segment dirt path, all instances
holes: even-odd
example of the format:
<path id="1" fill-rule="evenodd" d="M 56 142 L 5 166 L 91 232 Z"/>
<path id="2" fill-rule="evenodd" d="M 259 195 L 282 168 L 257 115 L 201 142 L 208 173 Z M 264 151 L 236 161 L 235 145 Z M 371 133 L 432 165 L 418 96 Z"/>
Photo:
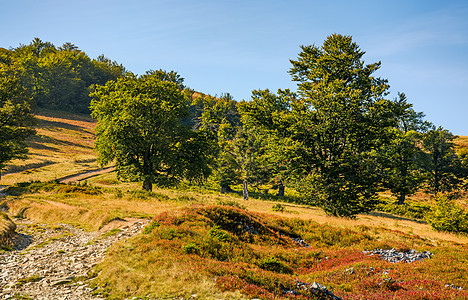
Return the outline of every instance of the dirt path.
<path id="1" fill-rule="evenodd" d="M 15 219 L 18 234 L 14 239 L 13 251 L 0 252 L 0 299 L 36 299 L 40 300 L 69 299 L 104 299 L 98 295 L 93 294 L 93 290 L 89 285 L 89 273 L 96 264 L 102 261 L 108 248 L 114 243 L 120 240 L 126 239 L 140 232 L 144 226 L 151 221 L 143 219 L 131 219 L 114 224 L 110 223 L 105 230 L 98 232 L 86 232 L 71 225 L 63 224 L 53 227 L 42 224 L 36 224 L 30 221 Z"/>
<path id="2" fill-rule="evenodd" d="M 107 167 L 105 168 L 92 170 L 76 174 L 69 175 L 61 178 L 58 178 L 57 181 L 64 183 L 69 183 L 82 181 L 99 175 L 111 172 L 115 170 L 115 166 L 110 166 L 112 167 Z"/>

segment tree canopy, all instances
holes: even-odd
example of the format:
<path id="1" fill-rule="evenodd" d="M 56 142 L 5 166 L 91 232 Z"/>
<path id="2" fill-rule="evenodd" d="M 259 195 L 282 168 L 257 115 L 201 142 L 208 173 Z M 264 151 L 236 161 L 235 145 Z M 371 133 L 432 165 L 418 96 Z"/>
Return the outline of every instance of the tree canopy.
<path id="1" fill-rule="evenodd" d="M 34 124 L 34 119 L 31 110 L 31 99 L 26 89 L 21 85 L 20 78 L 22 69 L 9 60 L 9 54 L 7 50 L 0 49 L 0 175 L 6 163 L 16 158 L 24 158 L 28 151 L 25 139 L 36 132 L 32 127 Z"/>
<path id="2" fill-rule="evenodd" d="M 179 83 L 161 79 L 160 73 L 148 74 L 139 77 L 130 74 L 115 81 L 110 81 L 101 86 L 96 86 L 90 97 L 94 97 L 91 103 L 92 116 L 98 119 L 96 147 L 99 154 L 99 163 L 104 164 L 110 163 L 115 159 L 119 177 L 127 180 L 138 181 L 143 181 L 143 188 L 151 191 L 153 183 L 163 186 L 171 185 L 183 178 L 191 180 L 202 180 L 210 174 L 211 154 L 212 149 L 210 141 L 210 135 L 204 131 L 194 131 L 180 122 L 188 113 L 189 98 L 181 89 Z"/>
<path id="3" fill-rule="evenodd" d="M 290 161 L 290 167 L 298 178 L 302 178 L 298 187 L 313 202 L 321 206 L 327 213 L 337 216 L 352 216 L 358 213 L 370 211 L 376 202 L 375 196 L 381 179 L 380 164 L 376 150 L 380 148 L 387 140 L 388 128 L 396 125 L 394 103 L 384 98 L 387 94 L 388 86 L 387 81 L 371 75 L 379 68 L 380 63 L 365 65 L 362 57 L 364 53 L 350 37 L 335 34 L 328 37 L 322 46 L 301 46 L 302 51 L 297 60 L 291 60 L 292 66 L 290 72 L 293 80 L 298 82 L 298 95 L 280 91 L 278 96 L 267 93 L 255 94 L 251 103 L 245 105 L 243 111 L 258 123 L 280 135 L 286 136 L 299 145 Z"/>
<path id="4" fill-rule="evenodd" d="M 23 70 L 19 78 L 21 86 L 26 89 L 36 105 L 43 108 L 64 110 L 83 113 L 89 113 L 90 96 L 89 98 L 90 87 L 95 84 L 103 85 L 110 80 L 114 80 L 124 75 L 126 71 L 124 67 L 116 62 L 114 62 L 102 55 L 95 59 L 90 59 L 88 55 L 73 44 L 65 43 L 61 47 L 57 47 L 36 37 L 29 45 L 21 45 L 6 52 L 8 63 Z"/>

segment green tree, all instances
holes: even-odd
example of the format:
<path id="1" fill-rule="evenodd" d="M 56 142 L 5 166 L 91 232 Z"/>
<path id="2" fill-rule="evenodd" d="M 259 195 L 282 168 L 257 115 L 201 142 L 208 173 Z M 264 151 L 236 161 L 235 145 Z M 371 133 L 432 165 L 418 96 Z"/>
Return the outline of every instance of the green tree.
<path id="1" fill-rule="evenodd" d="M 201 130 L 196 132 L 181 124 L 181 120 L 188 115 L 188 98 L 175 82 L 161 80 L 158 76 L 145 75 L 138 77 L 130 73 L 127 76 L 107 83 L 103 86 L 96 86 L 94 91 L 90 96 L 94 98 L 91 103 L 92 116 L 98 119 L 96 147 L 99 154 L 99 163 L 104 164 L 111 163 L 115 158 L 119 178 L 134 181 L 143 181 L 143 189 L 152 190 L 153 183 L 163 186 L 174 184 L 182 179 L 197 180 L 202 180 L 210 174 L 210 167 L 213 148 L 209 133 Z"/>
<path id="2" fill-rule="evenodd" d="M 87 55 L 76 46 L 70 43 L 65 43 L 60 48 L 36 38 L 28 45 L 21 45 L 11 51 L 12 62 L 25 71 L 20 75 L 20 83 L 29 93 L 39 107 L 89 113 L 89 88 L 94 84 L 104 85 L 108 80 L 113 80 L 125 74 L 125 67 L 109 60 L 102 55 L 95 60 L 91 60 Z"/>
<path id="3" fill-rule="evenodd" d="M 34 119 L 31 110 L 31 99 L 27 91 L 22 87 L 18 73 L 22 71 L 18 66 L 12 65 L 9 51 L 0 48 L 0 175 L 6 164 L 13 159 L 24 159 L 28 150 L 24 139 L 36 133 L 32 127 L 34 124 Z"/>
<path id="4" fill-rule="evenodd" d="M 258 161 L 255 174 L 256 174 L 254 181 L 263 184 L 269 183 L 278 189 L 278 196 L 284 196 L 285 183 L 289 180 L 291 162 L 295 156 L 297 148 L 297 143 L 290 138 L 285 129 L 292 124 L 288 122 L 288 114 L 292 100 L 297 96 L 289 90 L 279 90 L 277 95 L 272 93 L 268 90 L 254 90 L 252 93 L 252 102 L 239 102 L 239 109 L 246 127 L 254 129 L 257 135 L 262 142 L 260 155 L 258 155 Z"/>
<path id="5" fill-rule="evenodd" d="M 423 137 L 423 142 L 422 144 L 425 155 L 424 169 L 428 177 L 428 186 L 430 191 L 435 194 L 455 191 L 463 186 L 463 182 L 467 175 L 467 171 L 461 159 L 457 154 L 455 150 L 453 141 L 455 137 L 451 132 L 441 127 L 432 126 L 432 127 Z"/>
<path id="6" fill-rule="evenodd" d="M 391 140 L 385 145 L 381 151 L 384 157 L 386 168 L 384 183 L 384 187 L 388 188 L 398 198 L 398 204 L 404 204 L 406 196 L 414 194 L 419 188 L 424 180 L 422 169 L 423 161 L 423 153 L 420 147 L 423 132 L 429 127 L 429 123 L 423 119 L 424 114 L 415 112 L 407 101 L 405 94 L 401 93 L 395 102 L 396 106 L 395 112 L 397 116 L 398 123 L 396 127 L 390 129 Z"/>
<path id="7" fill-rule="evenodd" d="M 236 184 L 240 181 L 241 173 L 239 166 L 231 152 L 231 144 L 236 135 L 238 129 L 241 125 L 240 116 L 237 110 L 236 103 L 229 94 L 224 94 L 219 97 L 215 97 L 208 95 L 202 95 L 196 98 L 192 103 L 194 117 L 193 126 L 202 130 L 209 131 L 214 136 L 216 149 L 215 160 L 216 161 L 212 179 L 219 184 L 221 193 L 225 193 L 231 191 L 231 185 Z"/>
<path id="8" fill-rule="evenodd" d="M 294 97 L 288 97 L 288 108 L 281 108 L 281 102 L 269 101 L 277 113 L 275 119 L 278 132 L 289 137 L 293 141 L 298 144 L 295 157 L 291 159 L 290 165 L 300 183 L 298 187 L 310 200 L 323 208 L 327 214 L 351 217 L 359 213 L 370 211 L 377 202 L 376 195 L 383 175 L 380 169 L 381 164 L 377 150 L 388 141 L 388 128 L 396 126 L 395 103 L 384 98 L 388 93 L 388 81 L 372 76 L 380 68 L 380 62 L 366 65 L 362 59 L 364 53 L 350 37 L 335 34 L 328 37 L 322 46 L 301 46 L 302 51 L 297 60 L 291 60 L 292 66 L 290 72 L 293 80 L 298 82 L 298 94 Z M 250 114 L 260 122 L 261 116 L 250 108 Z"/>

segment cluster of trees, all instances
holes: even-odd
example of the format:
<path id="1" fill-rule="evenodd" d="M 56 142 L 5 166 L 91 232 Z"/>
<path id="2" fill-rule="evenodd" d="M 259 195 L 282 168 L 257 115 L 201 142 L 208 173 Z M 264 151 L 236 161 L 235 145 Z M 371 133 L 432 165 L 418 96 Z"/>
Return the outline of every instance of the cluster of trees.
<path id="1" fill-rule="evenodd" d="M 101 85 L 125 75 L 126 71 L 124 67 L 116 62 L 109 59 L 102 55 L 95 59 L 90 59 L 88 55 L 73 44 L 67 42 L 58 48 L 51 43 L 36 38 L 29 44 L 7 50 L 0 47 L 1 63 L 17 70 L 15 76 L 37 106 L 42 107 L 82 113 L 89 113 L 90 99 L 89 95 L 91 87 L 96 84 Z"/>
<path id="2" fill-rule="evenodd" d="M 311 203 L 319 205 L 329 214 L 337 216 L 350 216 L 369 211 L 378 203 L 377 192 L 386 189 L 392 191 L 398 199 L 398 203 L 403 204 L 405 199 L 423 186 L 435 193 L 454 191 L 464 187 L 467 174 L 467 158 L 456 153 L 453 142 L 454 137 L 449 131 L 426 122 L 422 113 L 415 112 L 403 93 L 393 100 L 387 99 L 389 87 L 387 80 L 372 76 L 380 68 L 380 63 L 365 64 L 361 57 L 365 54 L 350 37 L 335 34 L 328 37 L 322 46 L 303 46 L 297 60 L 292 60 L 291 76 L 298 86 L 298 91 L 280 90 L 275 94 L 266 89 L 253 91 L 251 101 L 235 102 L 229 94 L 220 97 L 200 96 L 193 101 L 189 91 L 184 100 L 182 83 L 163 71 L 154 72 L 138 77 L 132 75 L 96 88 L 92 105 L 93 114 L 99 121 L 97 146 L 104 163 L 117 158 L 119 172 L 129 169 L 131 176 L 138 175 L 145 189 L 151 189 L 151 183 L 164 184 L 184 178 L 202 180 L 209 176 L 220 185 L 222 192 L 230 191 L 230 185 L 242 183 L 244 199 L 248 199 L 248 185 L 260 189 L 268 185 L 278 188 L 279 195 L 284 194 L 284 185 L 290 185 L 303 194 Z"/>
<path id="3" fill-rule="evenodd" d="M 393 192 L 401 205 L 411 195 L 423 187 L 435 193 L 456 191 L 466 187 L 467 155 L 457 153 L 453 143 L 454 137 L 449 131 L 426 122 L 422 113 L 415 112 L 403 93 L 393 100 L 387 99 L 389 88 L 388 81 L 372 75 L 380 68 L 380 63 L 365 64 L 362 58 L 364 53 L 350 37 L 335 34 L 328 37 L 321 46 L 303 46 L 296 60 L 291 60 L 290 74 L 298 87 L 297 92 L 279 89 L 276 93 L 265 90 L 253 90 L 251 101 L 236 102 L 228 93 L 217 97 L 195 93 L 184 85 L 184 80 L 174 71 L 151 70 L 140 76 L 127 72 L 122 66 L 103 57 L 91 60 L 73 45 L 67 44 L 58 48 L 36 39 L 30 45 L 0 52 L 2 66 L 13 80 L 0 82 L 11 87 L 12 93 L 2 92 L 2 109 L 8 110 L 8 105 L 18 107 L 32 98 L 40 105 L 52 108 L 57 107 L 80 111 L 90 102 L 91 115 L 98 120 L 96 146 L 101 164 L 116 161 L 118 176 L 123 179 L 143 182 L 143 189 L 151 190 L 153 185 L 168 186 L 183 180 L 202 182 L 208 178 L 218 183 L 222 192 L 229 192 L 232 185 L 242 183 L 244 199 L 248 199 L 248 186 L 260 189 L 275 188 L 282 197 L 286 185 L 296 189 L 312 204 L 319 205 L 329 214 L 337 216 L 351 216 L 372 210 L 377 202 L 377 192 L 385 189 Z M 30 112 L 24 109 L 24 123 L 29 122 Z M 23 136 L 33 133 L 25 129 Z M 25 151 L 17 151 L 19 157 Z"/>
<path id="4" fill-rule="evenodd" d="M 91 99 L 89 95 L 90 91 L 94 85 L 101 85 L 110 80 L 114 80 L 125 75 L 126 71 L 124 67 L 102 55 L 95 59 L 91 59 L 76 46 L 70 43 L 66 43 L 60 47 L 36 38 L 29 44 L 10 49 L 0 48 L 0 175 L 6 163 L 15 158 L 25 158 L 27 151 L 25 139 L 35 133 L 33 128 L 34 122 L 32 111 L 35 106 L 51 109 L 65 110 L 73 112 L 88 113 Z"/>

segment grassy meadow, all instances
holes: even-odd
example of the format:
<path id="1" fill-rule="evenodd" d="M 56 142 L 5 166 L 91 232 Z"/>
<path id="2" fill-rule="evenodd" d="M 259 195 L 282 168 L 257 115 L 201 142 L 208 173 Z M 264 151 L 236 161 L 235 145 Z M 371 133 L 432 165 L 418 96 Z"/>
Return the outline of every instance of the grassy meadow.
<path id="1" fill-rule="evenodd" d="M 273 195 L 252 194 L 248 201 L 243 201 L 240 193 L 219 194 L 217 188 L 185 184 L 173 189 L 155 189 L 151 192 L 141 191 L 141 183 L 124 183 L 118 181 L 114 172 L 103 174 L 75 184 L 65 184 L 48 181 L 69 175 L 96 169 L 96 155 L 93 149 L 95 123 L 90 117 L 44 111 L 38 114 L 38 135 L 30 140 L 31 154 L 28 160 L 12 162 L 0 181 L 0 185 L 11 185 L 6 191 L 8 195 L 0 198 L 0 206 L 6 210 L 11 218 L 27 218 L 37 222 L 50 224 L 69 223 L 90 231 L 105 230 L 114 222 L 128 218 L 145 218 L 153 220 L 139 235 L 111 247 L 104 261 L 89 273 L 97 292 L 111 299 L 122 299 L 135 297 L 155 299 L 319 299 L 308 286 L 314 282 L 324 285 L 336 295 L 345 299 L 468 299 L 468 236 L 434 231 L 420 216 L 433 202 L 427 194 L 419 193 L 409 199 L 410 207 L 397 215 L 379 210 L 352 220 L 327 216 L 318 208 L 299 204 L 291 190 L 287 192 L 286 201 Z M 362 253 L 367 250 L 393 248 L 403 251 L 411 249 L 433 253 L 432 258 L 410 263 L 392 263 Z M 461 148 L 468 147 L 468 137 L 462 137 L 457 140 Z M 382 193 L 382 198 L 392 202 L 390 195 Z"/>
<path id="2" fill-rule="evenodd" d="M 36 113 L 37 124 L 36 129 L 37 133 L 27 141 L 29 148 L 29 157 L 25 160 L 15 160 L 11 162 L 3 172 L 0 183 L 2 185 L 10 185 L 18 182 L 27 181 L 47 181 L 57 179 L 69 175 L 84 172 L 98 168 L 96 161 L 96 154 L 94 150 L 94 142 L 95 136 L 94 129 L 96 122 L 90 117 L 86 115 L 73 114 L 65 112 L 57 112 L 46 110 Z"/>

